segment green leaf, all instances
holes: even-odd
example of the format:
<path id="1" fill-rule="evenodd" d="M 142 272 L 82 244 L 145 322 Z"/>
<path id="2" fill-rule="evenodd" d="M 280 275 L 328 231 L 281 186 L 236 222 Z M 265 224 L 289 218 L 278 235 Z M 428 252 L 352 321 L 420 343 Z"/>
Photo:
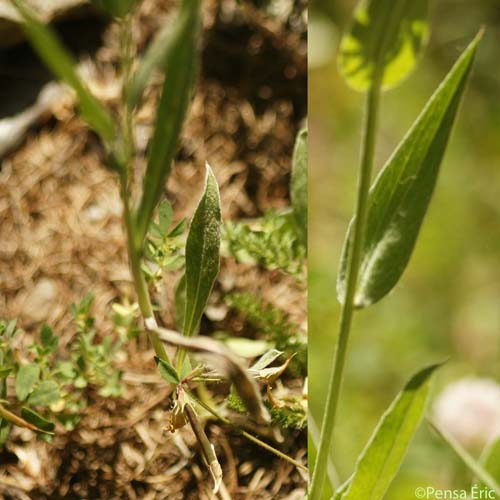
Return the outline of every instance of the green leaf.
<path id="1" fill-rule="evenodd" d="M 170 238 L 174 238 L 180 236 L 185 231 L 187 224 L 187 220 L 184 218 L 170 231 L 168 235 Z"/>
<path id="2" fill-rule="evenodd" d="M 431 427 L 436 433 L 454 452 L 457 456 L 482 484 L 486 485 L 488 489 L 495 493 L 497 497 L 500 497 L 500 485 L 490 473 L 465 449 L 461 445 L 452 435 L 439 428 L 435 423 L 428 419 L 427 421 Z"/>
<path id="3" fill-rule="evenodd" d="M 55 424 L 44 417 L 35 411 L 27 407 L 23 407 L 21 411 L 22 418 L 26 421 L 35 426 L 40 430 L 45 432 L 52 433 L 55 428 Z"/>
<path id="4" fill-rule="evenodd" d="M 418 372 L 407 384 L 403 390 L 396 398 L 383 416 L 366 447 L 358 460 L 355 471 L 347 489 L 342 496 L 342 500 L 382 500 L 387 490 L 398 471 L 407 451 L 409 445 L 420 423 L 425 409 L 429 390 L 429 378 L 440 365 L 433 365 Z"/>
<path id="5" fill-rule="evenodd" d="M 175 319 L 178 330 L 182 330 L 184 324 L 184 320 L 186 305 L 186 276 L 187 275 L 183 274 L 177 285 L 175 292 Z"/>
<path id="6" fill-rule="evenodd" d="M 12 0 L 19 12 L 24 22 L 23 26 L 27 36 L 39 56 L 56 77 L 67 83 L 77 94 L 82 116 L 89 125 L 93 129 L 109 144 L 113 142 L 115 133 L 113 119 L 106 109 L 89 91 L 77 74 L 75 61 L 50 28 L 39 21 L 23 0 Z"/>
<path id="7" fill-rule="evenodd" d="M 492 442 L 486 449 L 481 461 L 482 465 L 487 472 L 500 484 L 500 437 Z"/>
<path id="8" fill-rule="evenodd" d="M 5 334 L 8 339 L 12 339 L 14 336 L 16 332 L 17 320 L 11 320 L 7 325 L 5 332 Z"/>
<path id="9" fill-rule="evenodd" d="M 252 339 L 244 337 L 228 337 L 223 339 L 224 342 L 234 353 L 243 358 L 254 358 L 262 355 L 271 347 L 271 343 L 265 340 L 259 339 Z"/>
<path id="10" fill-rule="evenodd" d="M 276 349 L 271 349 L 263 355 L 251 366 L 250 371 L 257 372 L 266 368 L 272 363 L 277 360 L 280 356 L 284 354 L 283 352 Z"/>
<path id="11" fill-rule="evenodd" d="M 35 385 L 39 381 L 40 371 L 38 365 L 34 364 L 28 364 L 22 366 L 19 370 L 16 377 L 16 393 L 17 397 L 20 401 L 24 401 L 32 391 Z"/>
<path id="12" fill-rule="evenodd" d="M 53 352 L 56 350 L 59 340 L 59 338 L 53 335 L 53 330 L 47 325 L 42 326 L 41 333 L 40 333 L 42 345 L 51 352 Z"/>
<path id="13" fill-rule="evenodd" d="M 380 173 L 370 191 L 360 268 L 355 303 L 360 308 L 368 306 L 383 298 L 397 284 L 409 261 L 436 184 L 438 173 L 480 38 L 480 33 L 464 52 L 427 104 L 423 111 Z M 344 302 L 348 264 L 353 233 L 353 220 L 351 222 L 343 250 L 337 285 L 339 301 Z"/>
<path id="14" fill-rule="evenodd" d="M 158 212 L 159 218 L 159 226 L 162 236 L 166 234 L 169 228 L 173 218 L 173 210 L 171 204 L 165 200 L 160 204 Z"/>
<path id="15" fill-rule="evenodd" d="M 38 386 L 31 394 L 28 399 L 29 404 L 35 406 L 48 406 L 55 403 L 59 401 L 60 397 L 60 393 L 58 384 L 54 381 L 42 381 Z"/>
<path id="16" fill-rule="evenodd" d="M 169 363 L 165 360 L 155 357 L 155 360 L 158 367 L 160 373 L 162 377 L 170 383 L 176 385 L 180 384 L 180 379 L 178 374 L 175 368 Z"/>
<path id="17" fill-rule="evenodd" d="M 11 428 L 12 428 L 12 424 L 8 421 L 6 419 L 0 418 L 0 449 L 2 449 L 5 445 L 9 436 Z"/>
<path id="18" fill-rule="evenodd" d="M 94 5 L 115 17 L 122 17 L 128 14 L 135 6 L 138 2 L 138 0 L 91 0 Z"/>
<path id="19" fill-rule="evenodd" d="M 162 94 L 158 107 L 154 134 L 150 146 L 149 159 L 143 182 L 143 189 L 137 215 L 137 245 L 142 244 L 148 226 L 155 208 L 164 190 L 166 181 L 171 171 L 171 166 L 177 147 L 182 126 L 187 112 L 198 67 L 198 44 L 201 25 L 200 6 L 200 0 L 183 0 L 175 27 L 172 43 L 165 57 L 166 76 L 164 81 Z"/>
<path id="20" fill-rule="evenodd" d="M 197 329 L 219 270 L 219 262 L 221 219 L 220 197 L 217 182 L 209 165 L 207 164 L 207 173 L 204 193 L 192 220 L 186 244 L 186 305 L 183 329 L 184 335 L 190 336 L 194 334 Z"/>
<path id="21" fill-rule="evenodd" d="M 4 379 L 8 377 L 12 371 L 14 369 L 11 367 L 4 367 L 0 368 L 0 379 Z"/>
<path id="22" fill-rule="evenodd" d="M 292 167 L 291 186 L 291 198 L 294 216 L 299 232 L 301 240 L 304 244 L 307 244 L 308 192 L 308 172 L 307 168 L 308 162 L 307 144 L 308 134 L 307 130 L 303 129 L 298 133 L 295 145 Z"/>
<path id="23" fill-rule="evenodd" d="M 185 11 L 181 10 L 175 20 L 167 23 L 160 29 L 147 49 L 145 55 L 140 61 L 137 69 L 132 77 L 127 89 L 127 103 L 130 109 L 134 109 L 138 105 L 142 95 L 155 70 L 161 68 L 164 72 L 171 56 L 170 54 L 175 48 L 175 44 L 179 44 L 177 40 L 187 28 L 183 25 L 190 21 Z"/>
<path id="24" fill-rule="evenodd" d="M 429 38 L 429 29 L 427 20 L 428 10 L 428 0 L 362 0 L 355 11 L 353 24 L 350 29 L 342 38 L 339 55 L 339 64 L 340 70 L 349 85 L 354 89 L 363 91 L 371 87 L 375 80 L 380 81 L 383 89 L 393 87 L 406 77 L 415 67 Z"/>

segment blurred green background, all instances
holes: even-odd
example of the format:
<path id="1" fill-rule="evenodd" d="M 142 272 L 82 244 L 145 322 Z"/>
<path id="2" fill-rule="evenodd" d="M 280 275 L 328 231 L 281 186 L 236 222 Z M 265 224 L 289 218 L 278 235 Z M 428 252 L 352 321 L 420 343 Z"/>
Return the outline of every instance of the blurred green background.
<path id="1" fill-rule="evenodd" d="M 376 167 L 382 166 L 455 60 L 483 24 L 487 32 L 481 44 L 472 77 L 443 164 L 436 192 L 409 267 L 393 293 L 375 306 L 356 315 L 352 331 L 348 362 L 335 442 L 336 465 L 341 479 L 346 479 L 381 414 L 412 373 L 424 365 L 451 357 L 436 379 L 433 394 L 437 393 L 447 384 L 463 376 L 479 376 L 500 379 L 500 2 L 496 0 L 430 0 L 431 39 L 422 61 L 404 84 L 383 94 L 376 158 Z M 353 212 L 364 104 L 364 96 L 349 89 L 336 70 L 336 51 L 341 33 L 347 27 L 356 2 L 352 0 L 317 0 L 311 2 L 309 25 L 309 112 L 310 142 L 309 365 L 310 407 L 316 421 L 320 422 L 334 347 L 339 311 L 335 293 L 335 283 L 340 251 L 348 221 Z M 458 488 L 467 486 L 471 478 L 445 446 L 423 425 L 415 439 L 399 476 L 387 496 L 387 500 L 415 499 L 415 487 Z"/>

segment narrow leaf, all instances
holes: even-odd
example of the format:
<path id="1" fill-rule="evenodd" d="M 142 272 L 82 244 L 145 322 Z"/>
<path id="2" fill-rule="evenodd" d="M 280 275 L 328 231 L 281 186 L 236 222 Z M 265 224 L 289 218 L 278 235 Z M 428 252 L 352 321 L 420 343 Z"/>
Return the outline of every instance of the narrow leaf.
<path id="1" fill-rule="evenodd" d="M 35 411 L 27 407 L 23 407 L 21 411 L 21 415 L 25 421 L 35 426 L 37 431 L 48 433 L 50 434 L 54 432 L 55 426 L 53 422 L 51 422 L 41 415 Z"/>
<path id="2" fill-rule="evenodd" d="M 308 134 L 307 130 L 302 129 L 297 136 L 293 157 L 291 183 L 291 198 L 294 216 L 295 220 L 302 242 L 307 245 L 308 190 L 308 172 L 307 167 L 308 161 L 307 144 Z"/>
<path id="3" fill-rule="evenodd" d="M 186 307 L 186 276 L 187 275 L 183 274 L 178 283 L 175 292 L 175 319 L 178 330 L 182 330 L 184 323 L 184 319 Z"/>
<path id="4" fill-rule="evenodd" d="M 150 146 L 149 159 L 143 183 L 143 191 L 137 215 L 137 244 L 142 244 L 152 214 L 164 190 L 166 181 L 171 170 L 171 164 L 175 154 L 181 130 L 187 111 L 198 66 L 198 46 L 201 23 L 200 6 L 200 0 L 183 0 L 179 13 L 179 17 L 175 25 L 177 29 L 165 58 L 166 76 L 164 81 L 162 94 L 158 107 L 154 134 Z"/>
<path id="5" fill-rule="evenodd" d="M 5 445 L 8 439 L 12 426 L 12 424 L 7 420 L 3 418 L 0 418 L 0 449 L 2 449 Z"/>
<path id="6" fill-rule="evenodd" d="M 280 357 L 283 353 L 283 352 L 275 349 L 271 349 L 262 356 L 250 367 L 250 371 L 258 372 L 266 368 Z"/>
<path id="7" fill-rule="evenodd" d="M 25 428 L 35 431 L 40 432 L 47 432 L 44 428 L 26 418 L 25 408 L 22 409 L 22 418 L 0 405 L 0 444 L 3 446 L 10 430 L 10 425 L 6 424 L 7 422 L 14 425 Z"/>
<path id="8" fill-rule="evenodd" d="M 482 458 L 481 463 L 485 470 L 500 484 L 500 437 L 499 437 L 489 445 L 486 450 Z"/>
<path id="9" fill-rule="evenodd" d="M 186 24 L 190 21 L 189 16 L 186 15 L 186 11 L 181 10 L 174 21 L 166 23 L 155 36 L 154 39 L 147 49 L 145 55 L 140 61 L 137 69 L 132 77 L 127 89 L 127 103 L 130 109 L 134 109 L 138 105 L 142 95 L 151 77 L 156 69 L 161 69 L 165 71 L 168 62 L 177 40 L 187 28 Z"/>
<path id="10" fill-rule="evenodd" d="M 439 365 L 433 365 L 418 372 L 407 384 L 403 390 L 396 398 L 383 416 L 366 447 L 358 460 L 355 471 L 344 494 L 341 496 L 342 500 L 382 500 L 393 479 L 398 471 L 405 456 L 409 445 L 421 421 L 427 401 L 429 389 L 429 378 Z"/>
<path id="11" fill-rule="evenodd" d="M 355 303 L 356 307 L 366 307 L 380 300 L 397 284 L 409 261 L 435 187 L 440 167 L 481 34 L 479 34 L 464 52 L 427 104 L 423 111 L 378 176 L 369 193 L 367 219 Z M 344 302 L 349 254 L 353 232 L 352 220 L 343 249 L 337 285 L 339 301 Z"/>
<path id="12" fill-rule="evenodd" d="M 35 385 L 39 379 L 40 371 L 39 367 L 35 364 L 28 364 L 22 366 L 19 370 L 16 377 L 16 393 L 17 397 L 20 401 L 24 401 L 32 391 Z"/>
<path id="13" fill-rule="evenodd" d="M 427 18 L 428 0 L 361 0 L 355 12 L 353 24 L 342 39 L 339 56 L 339 67 L 348 84 L 355 89 L 363 91 L 371 87 L 374 80 L 380 80 L 383 88 L 388 88 L 396 85 L 414 69 L 428 41 L 429 33 Z"/>
<path id="14" fill-rule="evenodd" d="M 94 130 L 109 144 L 114 140 L 114 124 L 111 116 L 101 103 L 91 94 L 77 74 L 75 61 L 65 48 L 51 29 L 37 19 L 35 15 L 23 0 L 12 0 L 19 12 L 24 22 L 23 26 L 27 36 L 41 59 L 54 74 L 58 78 L 64 81 L 76 92 L 83 117 L 90 127 Z"/>
<path id="15" fill-rule="evenodd" d="M 187 336 L 193 335 L 197 329 L 219 270 L 219 260 L 221 221 L 220 197 L 217 182 L 209 165 L 207 164 L 207 173 L 204 193 L 202 197 L 192 220 L 186 244 L 186 306 L 184 318 L 183 333 Z"/>
<path id="16" fill-rule="evenodd" d="M 58 384 L 54 381 L 42 381 L 31 394 L 28 399 L 28 404 L 35 406 L 48 406 L 55 403 L 59 401 L 60 397 L 60 393 Z"/>
<path id="17" fill-rule="evenodd" d="M 455 453 L 480 482 L 484 484 L 500 498 L 500 485 L 490 473 L 466 450 L 456 441 L 454 437 L 440 428 L 429 419 L 428 422 L 431 427 L 436 433 Z"/>

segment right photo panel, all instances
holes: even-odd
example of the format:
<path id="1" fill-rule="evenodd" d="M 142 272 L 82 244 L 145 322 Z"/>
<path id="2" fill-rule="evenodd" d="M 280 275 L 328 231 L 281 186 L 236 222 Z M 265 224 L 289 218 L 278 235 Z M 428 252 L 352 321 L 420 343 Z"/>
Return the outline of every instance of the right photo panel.
<path id="1" fill-rule="evenodd" d="M 500 36 L 500 11 L 497 1 L 428 0 L 314 0 L 309 9 L 309 380 L 310 391 L 309 446 L 310 478 L 308 500 L 500 499 L 500 78 L 498 59 Z"/>

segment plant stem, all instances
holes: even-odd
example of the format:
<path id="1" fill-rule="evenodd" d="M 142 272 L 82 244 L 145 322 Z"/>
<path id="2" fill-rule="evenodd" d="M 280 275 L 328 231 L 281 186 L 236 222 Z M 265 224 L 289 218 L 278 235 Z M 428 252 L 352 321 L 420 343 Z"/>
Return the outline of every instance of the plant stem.
<path id="1" fill-rule="evenodd" d="M 320 500 L 325 480 L 332 441 L 347 352 L 349 335 L 355 306 L 355 296 L 361 259 L 368 204 L 368 197 L 374 160 L 378 112 L 381 89 L 380 79 L 376 77 L 367 95 L 367 109 L 363 141 L 360 172 L 358 182 L 358 189 L 353 238 L 350 246 L 346 292 L 344 302 L 342 306 L 333 368 L 330 377 L 318 451 L 309 493 L 309 500 Z"/>
<path id="2" fill-rule="evenodd" d="M 262 448 L 270 452 L 280 458 L 307 472 L 308 472 L 308 468 L 301 463 L 285 454 L 251 434 L 241 429 L 235 424 L 225 417 L 221 415 L 214 409 L 194 395 L 190 390 L 188 393 L 191 398 L 198 404 L 215 417 L 219 421 L 229 426 L 242 435 Z"/>
<path id="3" fill-rule="evenodd" d="M 134 227 L 129 205 L 128 192 L 123 192 L 126 188 L 126 181 L 122 174 L 122 195 L 124 206 L 124 216 L 127 235 L 127 247 L 131 272 L 140 310 L 146 324 L 152 320 L 156 323 L 148 289 L 144 274 L 141 268 L 141 249 L 136 247 Z M 169 357 L 164 346 L 156 332 L 146 325 L 149 337 L 157 357 L 170 363 Z"/>
<path id="4" fill-rule="evenodd" d="M 129 263 L 140 310 L 145 322 L 155 322 L 154 314 L 146 281 L 141 268 L 143 241 L 137 241 L 137 233 L 134 215 L 130 207 L 130 191 L 129 182 L 133 172 L 134 141 L 133 130 L 133 112 L 125 103 L 121 110 L 122 114 L 121 127 L 121 150 L 117 156 L 120 166 L 121 197 L 124 205 L 123 214 L 126 231 Z M 132 16 L 128 14 L 121 26 L 122 56 L 121 60 L 123 84 L 123 97 L 122 102 L 126 103 L 127 89 L 131 78 L 133 57 L 132 24 Z M 147 327 L 148 334 L 156 355 L 163 360 L 170 362 L 168 355 L 156 332 Z"/>

